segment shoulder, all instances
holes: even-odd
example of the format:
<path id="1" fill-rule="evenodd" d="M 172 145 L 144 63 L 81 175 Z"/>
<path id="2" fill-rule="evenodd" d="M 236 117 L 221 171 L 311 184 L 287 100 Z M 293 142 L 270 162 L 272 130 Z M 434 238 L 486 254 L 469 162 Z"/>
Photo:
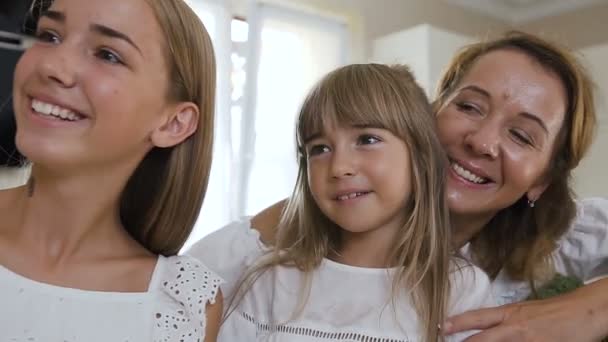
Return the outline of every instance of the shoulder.
<path id="1" fill-rule="evenodd" d="M 608 221 L 608 198 L 596 197 L 587 198 L 576 200 L 577 213 L 575 218 L 574 225 L 580 225 L 597 223 L 601 223 L 605 225 Z"/>
<path id="2" fill-rule="evenodd" d="M 189 256 L 179 256 L 165 257 L 159 256 L 160 264 L 154 277 L 151 287 L 161 294 L 160 299 L 156 304 L 155 313 L 155 336 L 160 341 L 176 341 L 180 340 L 187 341 L 197 341 L 205 334 L 207 322 L 207 307 L 221 301 L 220 285 L 224 282 L 221 278 L 199 261 Z"/>
<path id="3" fill-rule="evenodd" d="M 565 275 L 575 276 L 583 280 L 588 280 L 602 274 L 608 273 L 608 264 L 605 262 L 608 257 L 608 199 L 598 197 L 581 199 L 576 201 L 577 209 L 577 214 L 570 228 L 557 243 L 557 249 L 553 256 L 553 261 L 557 271 Z"/>
<path id="4" fill-rule="evenodd" d="M 285 207 L 287 200 L 283 200 L 276 203 L 271 206 L 266 208 L 254 216 L 251 220 L 251 224 L 256 230 L 260 232 L 261 240 L 267 244 L 271 244 L 275 240 L 277 227 L 282 213 Z"/>
<path id="5" fill-rule="evenodd" d="M 262 243 L 261 236 L 258 230 L 252 228 L 252 221 L 247 217 L 232 222 L 203 238 L 191 246 L 186 252 L 186 254 L 199 260 L 213 267 L 214 262 L 209 262 L 209 260 L 215 261 L 219 258 L 229 257 L 233 259 L 261 250 L 265 249 L 265 245 Z"/>
<path id="6" fill-rule="evenodd" d="M 200 261 L 192 257 L 185 255 L 179 256 L 159 257 L 159 262 L 163 263 L 156 276 L 157 287 L 174 299 L 184 303 L 195 300 L 199 303 L 209 303 L 213 304 L 219 291 L 220 284 L 223 284 L 223 279 L 217 274 Z"/>
<path id="7" fill-rule="evenodd" d="M 251 227 L 251 223 L 248 217 L 231 223 L 205 237 L 193 245 L 190 249 L 186 251 L 186 255 L 190 256 L 200 261 L 206 265 L 220 276 L 226 281 L 222 286 L 222 292 L 227 299 L 230 296 L 234 287 L 242 275 L 268 248 L 261 241 L 259 232 Z"/>
<path id="8" fill-rule="evenodd" d="M 594 246 L 603 246 L 608 248 L 608 199 L 596 197 L 581 199 L 576 201 L 577 213 L 571 227 L 559 242 L 560 248 L 568 248 L 576 246 L 583 249 L 594 248 Z"/>
<path id="9" fill-rule="evenodd" d="M 495 306 L 496 302 L 492 289 L 491 283 L 485 272 L 470 262 L 461 258 L 453 258 L 451 263 L 450 278 L 451 285 L 450 292 L 450 298 L 448 312 L 451 315 L 474 309 Z"/>

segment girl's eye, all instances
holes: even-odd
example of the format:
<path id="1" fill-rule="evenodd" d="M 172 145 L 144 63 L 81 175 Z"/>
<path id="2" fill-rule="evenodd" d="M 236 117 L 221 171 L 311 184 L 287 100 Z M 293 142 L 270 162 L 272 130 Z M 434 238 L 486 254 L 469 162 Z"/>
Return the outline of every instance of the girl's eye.
<path id="1" fill-rule="evenodd" d="M 111 64 L 124 64 L 121 58 L 115 53 L 107 49 L 100 49 L 96 54 L 96 56 L 102 60 Z"/>
<path id="2" fill-rule="evenodd" d="M 311 146 L 308 150 L 308 155 L 310 156 L 314 156 L 322 154 L 330 151 L 329 147 L 326 145 L 322 145 L 318 144 L 320 145 L 315 145 Z"/>
<path id="3" fill-rule="evenodd" d="M 58 44 L 60 41 L 59 36 L 54 33 L 50 31 L 46 30 L 41 30 L 43 31 L 39 31 L 36 35 L 37 40 L 41 42 L 48 43 Z"/>
<path id="4" fill-rule="evenodd" d="M 373 144 L 377 143 L 381 141 L 378 137 L 371 135 L 361 135 L 358 139 L 358 143 L 362 145 L 366 145 Z"/>

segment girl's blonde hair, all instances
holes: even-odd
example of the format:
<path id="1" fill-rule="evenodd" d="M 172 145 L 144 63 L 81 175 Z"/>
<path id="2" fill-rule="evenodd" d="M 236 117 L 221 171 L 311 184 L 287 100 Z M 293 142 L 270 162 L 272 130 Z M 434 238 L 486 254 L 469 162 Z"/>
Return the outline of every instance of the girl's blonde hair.
<path id="1" fill-rule="evenodd" d="M 588 75 L 572 53 L 558 45 L 527 33 L 513 31 L 498 39 L 469 45 L 454 57 L 439 83 L 437 91 L 438 96 L 434 106 L 439 111 L 448 104 L 463 78 L 479 58 L 492 51 L 501 50 L 514 50 L 525 54 L 541 67 L 559 77 L 566 91 L 566 109 L 564 121 L 554 146 L 552 160 L 545 175 L 549 185 L 534 207 L 530 207 L 525 196 L 511 206 L 500 211 L 480 232 L 470 243 L 476 261 L 492 278 L 496 277 L 501 269 L 505 269 L 512 279 L 530 281 L 534 289 L 534 281 L 549 278 L 553 271 L 550 256 L 557 246 L 557 241 L 568 229 L 576 213 L 576 209 L 570 184 L 571 173 L 588 151 L 592 141 L 596 127 L 596 114 L 593 97 L 593 85 Z"/>
<path id="2" fill-rule="evenodd" d="M 200 19 L 183 0 L 146 0 L 153 10 L 164 34 L 166 46 L 166 59 L 170 77 L 169 84 L 165 85 L 168 99 L 175 102 L 191 102 L 197 105 L 200 113 L 198 127 L 194 134 L 178 145 L 170 148 L 154 148 L 149 152 L 131 177 L 120 199 L 120 213 L 122 222 L 131 235 L 149 250 L 157 254 L 170 255 L 177 254 L 190 234 L 200 211 L 208 182 L 212 158 L 216 77 L 215 57 L 210 37 Z"/>
<path id="3" fill-rule="evenodd" d="M 445 161 L 444 154 L 435 132 L 435 123 L 430 104 L 407 67 L 372 64 L 359 64 L 342 67 L 328 74 L 310 93 L 304 102 L 299 115 L 296 134 L 298 150 L 299 170 L 294 192 L 287 204 L 279 222 L 277 237 L 271 252 L 246 274 L 236 291 L 232 303 L 240 300 L 246 291 L 260 274 L 276 265 L 293 266 L 306 273 L 310 282 L 310 274 L 330 252 L 339 250 L 340 228 L 323 214 L 313 199 L 308 182 L 307 165 L 304 142 L 311 134 L 323 131 L 323 122 L 341 125 L 363 125 L 387 129 L 407 143 L 412 166 L 413 191 L 406 209 L 409 217 L 392 245 L 386 267 L 400 266 L 394 277 L 393 298 L 402 290 L 408 294 L 417 311 L 425 342 L 442 340 L 437 327 L 444 319 L 449 291 L 449 228 L 448 211 L 444 198 Z"/>

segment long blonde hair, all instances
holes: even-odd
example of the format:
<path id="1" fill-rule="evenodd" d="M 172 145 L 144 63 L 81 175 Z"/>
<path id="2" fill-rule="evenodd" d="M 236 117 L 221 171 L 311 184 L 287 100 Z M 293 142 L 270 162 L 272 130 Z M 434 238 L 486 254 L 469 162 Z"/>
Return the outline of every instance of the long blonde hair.
<path id="1" fill-rule="evenodd" d="M 324 122 L 333 122 L 340 125 L 361 124 L 387 129 L 405 142 L 409 147 L 413 178 L 413 190 L 410 202 L 405 209 L 410 216 L 391 246 L 387 267 L 400 266 L 393 280 L 393 299 L 399 291 L 405 290 L 415 306 L 425 341 L 443 340 L 436 328 L 444 319 L 449 291 L 449 229 L 448 210 L 444 198 L 444 179 L 445 161 L 443 151 L 435 133 L 435 123 L 431 107 L 423 91 L 417 84 L 407 67 L 372 64 L 359 64 L 342 67 L 328 74 L 310 93 L 304 102 L 299 115 L 296 136 L 298 148 L 299 170 L 294 192 L 287 204 L 280 220 L 276 240 L 271 252 L 265 256 L 257 266 L 248 271 L 237 288 L 231 306 L 240 300 L 252 283 L 266 270 L 277 265 L 293 266 L 306 273 L 309 282 L 311 272 L 320 265 L 323 258 L 339 248 L 340 228 L 323 214 L 313 199 L 308 182 L 307 159 L 304 148 L 304 141 L 311 133 L 322 131 Z"/>
<path id="2" fill-rule="evenodd" d="M 170 81 L 167 87 L 169 100 L 179 102 L 183 101 L 195 103 L 200 111 L 198 127 L 195 133 L 179 145 L 167 149 L 155 148 L 149 152 L 131 177 L 121 197 L 120 215 L 123 224 L 132 236 L 149 250 L 157 254 L 176 255 L 190 234 L 200 211 L 207 187 L 210 172 L 212 155 L 216 78 L 215 58 L 211 40 L 204 26 L 198 17 L 183 0 L 146 0 L 153 10 L 165 36 L 167 65 L 170 71 Z"/>
<path id="3" fill-rule="evenodd" d="M 169 84 L 160 86 L 166 86 L 168 100 L 175 102 L 191 102 L 197 105 L 199 112 L 198 129 L 185 141 L 171 148 L 154 148 L 149 151 L 130 178 L 120 198 L 120 217 L 122 223 L 131 236 L 151 252 L 167 256 L 177 254 L 190 234 L 200 211 L 206 191 L 211 167 L 213 139 L 216 81 L 216 65 L 214 52 L 210 36 L 200 19 L 183 0 L 145 0 L 153 11 L 164 35 L 166 47 L 165 57 L 169 71 Z M 29 16 L 29 20 L 36 23 L 41 14 L 51 6 L 54 0 L 34 0 Z"/>
<path id="4" fill-rule="evenodd" d="M 588 151 L 592 141 L 596 127 L 596 114 L 593 97 L 593 85 L 587 73 L 570 51 L 556 44 L 527 33 L 512 31 L 497 39 L 465 46 L 453 59 L 439 83 L 437 91 L 438 97 L 434 107 L 439 111 L 448 104 L 461 81 L 479 58 L 492 51 L 508 49 L 524 53 L 541 66 L 559 77 L 566 91 L 566 110 L 564 122 L 555 143 L 551 162 L 545 175 L 550 183 L 533 208 L 528 205 L 525 196 L 511 206 L 500 211 L 471 241 L 471 246 L 476 263 L 494 279 L 503 268 L 512 279 L 529 281 L 534 289 L 534 281 L 548 279 L 553 271 L 550 256 L 557 246 L 557 241 L 568 229 L 576 213 L 576 209 L 570 184 L 571 173 Z"/>

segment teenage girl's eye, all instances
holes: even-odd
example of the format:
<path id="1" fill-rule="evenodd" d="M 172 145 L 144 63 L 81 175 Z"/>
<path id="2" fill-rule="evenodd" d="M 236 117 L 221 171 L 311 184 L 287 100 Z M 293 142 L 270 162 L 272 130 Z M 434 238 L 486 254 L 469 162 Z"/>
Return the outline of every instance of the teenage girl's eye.
<path id="1" fill-rule="evenodd" d="M 327 145 L 317 144 L 319 145 L 314 145 L 308 148 L 308 156 L 316 156 L 330 151 L 329 147 Z"/>
<path id="2" fill-rule="evenodd" d="M 381 141 L 378 137 L 371 135 L 366 135 L 368 134 L 359 136 L 358 140 L 358 144 L 363 145 L 368 145 L 377 143 Z"/>
<path id="3" fill-rule="evenodd" d="M 455 104 L 458 109 L 463 112 L 468 113 L 477 114 L 481 114 L 481 110 L 475 105 L 469 102 L 461 101 L 463 102 L 456 102 Z"/>
<path id="4" fill-rule="evenodd" d="M 515 141 L 523 145 L 527 145 L 531 146 L 533 145 L 533 141 L 528 134 L 520 130 L 515 129 L 511 129 L 510 132 L 511 135 Z"/>
<path id="5" fill-rule="evenodd" d="M 60 40 L 59 36 L 51 31 L 47 30 L 39 30 L 36 34 L 36 36 L 37 40 L 41 42 L 48 43 L 56 44 L 60 42 Z"/>
<path id="6" fill-rule="evenodd" d="M 97 51 L 95 55 L 96 55 L 96 57 L 108 63 L 113 64 L 124 64 L 121 58 L 114 52 L 108 49 L 102 48 Z"/>

